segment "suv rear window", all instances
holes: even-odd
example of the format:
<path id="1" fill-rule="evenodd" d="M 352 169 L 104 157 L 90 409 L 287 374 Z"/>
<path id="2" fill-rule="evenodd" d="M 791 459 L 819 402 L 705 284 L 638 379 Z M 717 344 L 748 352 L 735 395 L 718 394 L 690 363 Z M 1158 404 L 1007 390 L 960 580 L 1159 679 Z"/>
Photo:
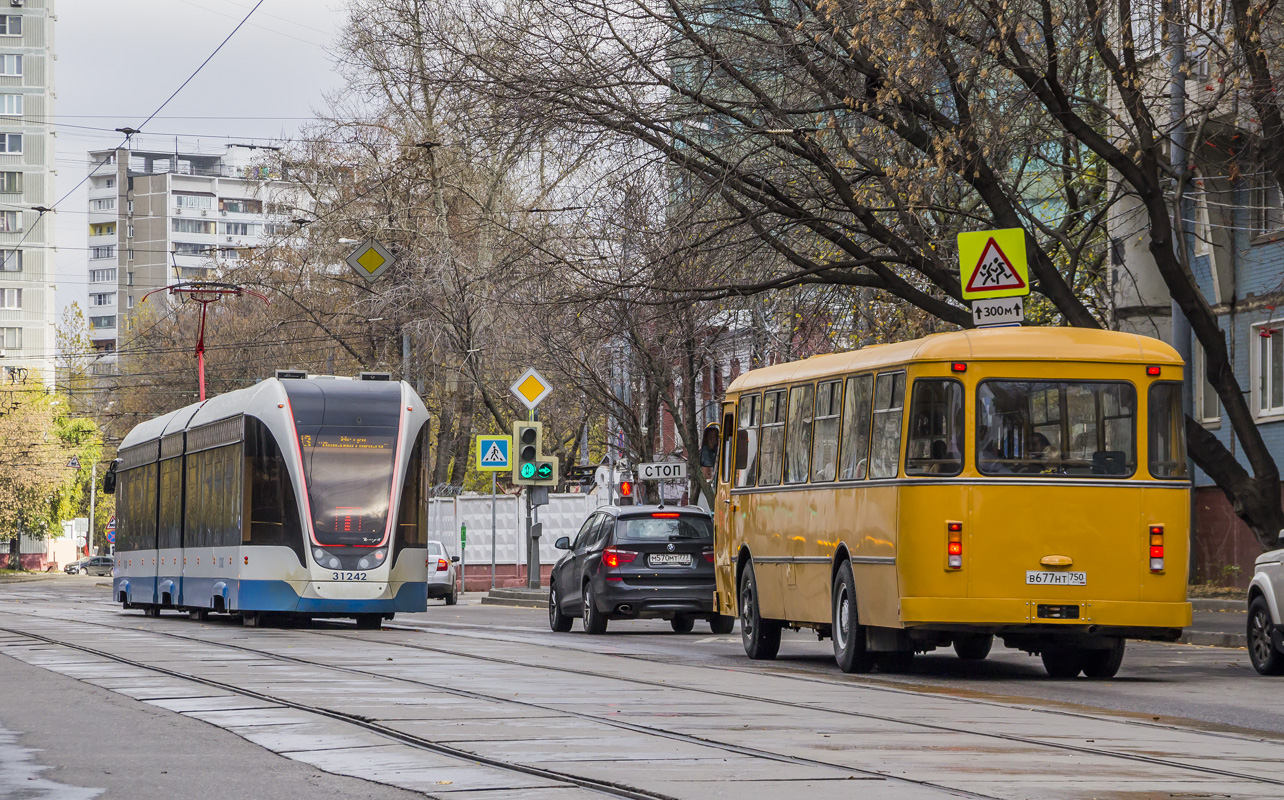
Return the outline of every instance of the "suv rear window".
<path id="1" fill-rule="evenodd" d="M 706 517 L 691 515 L 690 516 L 662 517 L 651 516 L 620 519 L 616 525 L 615 541 L 668 541 L 676 539 L 696 539 L 712 541 L 713 531 L 711 520 Z"/>

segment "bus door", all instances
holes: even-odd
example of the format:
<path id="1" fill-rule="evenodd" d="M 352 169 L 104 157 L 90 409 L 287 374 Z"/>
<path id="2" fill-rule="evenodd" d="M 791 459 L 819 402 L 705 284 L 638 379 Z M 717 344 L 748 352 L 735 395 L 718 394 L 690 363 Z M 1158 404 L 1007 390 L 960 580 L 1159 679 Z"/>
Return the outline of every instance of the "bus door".
<path id="1" fill-rule="evenodd" d="M 964 569 L 968 571 L 970 596 L 1024 598 L 1037 607 L 1044 600 L 1078 604 L 1082 619 L 1091 613 L 1087 600 L 1137 601 L 1147 556 L 1147 530 L 1142 514 L 1143 485 L 1131 480 L 1138 469 L 1136 447 L 1137 396 L 1133 384 L 1124 381 L 1024 380 L 991 379 L 980 382 L 977 391 L 977 467 L 982 477 L 972 488 L 972 520 L 964 534 Z M 1057 607 L 1056 613 L 1069 615 L 1074 609 Z"/>
<path id="2" fill-rule="evenodd" d="M 723 403 L 718 463 L 714 477 L 716 484 L 713 513 L 715 528 L 715 565 L 716 587 L 719 600 L 734 609 L 734 603 L 728 603 L 734 595 L 732 584 L 734 580 L 734 552 L 731 546 L 729 534 L 732 521 L 731 506 L 732 496 L 730 491 L 735 467 L 736 416 L 734 403 Z"/>

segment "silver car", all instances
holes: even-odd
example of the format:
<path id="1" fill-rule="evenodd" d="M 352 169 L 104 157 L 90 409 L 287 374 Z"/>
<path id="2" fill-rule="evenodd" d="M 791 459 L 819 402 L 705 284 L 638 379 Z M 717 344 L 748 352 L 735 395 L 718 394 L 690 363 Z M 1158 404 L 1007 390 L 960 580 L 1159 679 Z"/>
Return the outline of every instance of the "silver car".
<path id="1" fill-rule="evenodd" d="M 1252 664 L 1258 673 L 1265 675 L 1279 675 L 1284 674 L 1284 595 L 1284 549 L 1278 549 L 1258 556 L 1255 563 L 1255 573 L 1249 588 L 1248 599 L 1247 644 Z M 1280 544 L 1284 547 L 1284 530 L 1279 533 Z"/>
<path id="2" fill-rule="evenodd" d="M 428 541 L 427 546 L 427 598 L 445 598 L 445 605 L 456 605 L 458 598 L 457 575 L 457 565 L 460 560 L 458 556 L 450 556 L 441 541 Z"/>

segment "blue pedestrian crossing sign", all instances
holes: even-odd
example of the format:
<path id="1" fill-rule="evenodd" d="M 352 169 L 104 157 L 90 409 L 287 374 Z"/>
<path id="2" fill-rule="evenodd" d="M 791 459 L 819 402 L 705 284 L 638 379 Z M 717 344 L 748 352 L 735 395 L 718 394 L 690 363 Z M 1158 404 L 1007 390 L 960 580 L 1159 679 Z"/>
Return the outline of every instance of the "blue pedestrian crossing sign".
<path id="1" fill-rule="evenodd" d="M 512 470 L 511 461 L 511 437 L 504 435 L 477 435 L 476 440 L 476 462 L 478 471 L 508 471 Z"/>

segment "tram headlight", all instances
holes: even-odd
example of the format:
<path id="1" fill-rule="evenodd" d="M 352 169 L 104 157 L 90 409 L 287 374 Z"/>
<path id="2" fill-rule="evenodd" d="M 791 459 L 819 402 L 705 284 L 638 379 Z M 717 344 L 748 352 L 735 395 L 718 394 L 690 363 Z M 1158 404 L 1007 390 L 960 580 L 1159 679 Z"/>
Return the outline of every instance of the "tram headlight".
<path id="1" fill-rule="evenodd" d="M 370 559 L 367 557 L 363 557 L 357 561 L 357 567 L 360 569 L 368 569 L 371 565 Z"/>
<path id="2" fill-rule="evenodd" d="M 328 567 L 331 569 L 338 569 L 342 566 L 340 560 L 336 557 L 330 557 L 326 565 Z"/>
<path id="3" fill-rule="evenodd" d="M 315 548 L 313 552 L 314 557 L 319 564 L 326 564 L 327 555 L 324 550 L 319 548 Z"/>
<path id="4" fill-rule="evenodd" d="M 387 551 L 383 549 L 379 549 L 374 551 L 372 555 L 374 564 L 378 565 L 382 563 L 386 557 Z"/>

